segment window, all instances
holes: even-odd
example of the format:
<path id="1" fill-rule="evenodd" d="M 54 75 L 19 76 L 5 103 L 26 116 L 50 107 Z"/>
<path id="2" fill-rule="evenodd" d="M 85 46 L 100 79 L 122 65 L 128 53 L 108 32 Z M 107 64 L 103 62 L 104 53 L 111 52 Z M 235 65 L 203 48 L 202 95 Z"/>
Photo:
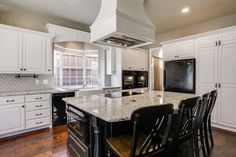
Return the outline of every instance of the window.
<path id="1" fill-rule="evenodd" d="M 67 49 L 57 48 L 55 48 L 54 53 L 54 68 L 55 85 L 58 87 L 68 87 L 72 86 L 77 87 L 83 87 L 83 85 L 85 85 L 89 87 L 92 87 L 99 86 L 100 82 L 99 81 L 99 76 L 98 55 L 98 50 L 88 50 L 84 51 Z"/>

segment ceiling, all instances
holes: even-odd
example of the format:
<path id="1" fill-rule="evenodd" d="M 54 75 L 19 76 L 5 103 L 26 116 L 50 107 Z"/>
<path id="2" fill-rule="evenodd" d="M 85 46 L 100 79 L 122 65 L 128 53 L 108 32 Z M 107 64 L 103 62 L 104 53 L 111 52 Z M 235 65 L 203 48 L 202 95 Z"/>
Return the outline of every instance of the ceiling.
<path id="1" fill-rule="evenodd" d="M 190 25 L 212 19 L 219 17 L 225 16 L 236 12 L 236 0 L 145 0 L 144 4 L 147 15 L 152 22 L 156 27 L 158 33 L 165 32 L 177 29 L 185 26 Z M 0 4 L 15 8 L 29 11 L 46 15 L 51 15 L 62 18 L 77 22 L 82 23 L 88 26 L 92 24 L 96 17 L 99 11 L 101 3 L 101 0 L 0 0 Z M 191 11 L 187 14 L 183 14 L 181 11 L 183 7 L 189 7 Z"/>

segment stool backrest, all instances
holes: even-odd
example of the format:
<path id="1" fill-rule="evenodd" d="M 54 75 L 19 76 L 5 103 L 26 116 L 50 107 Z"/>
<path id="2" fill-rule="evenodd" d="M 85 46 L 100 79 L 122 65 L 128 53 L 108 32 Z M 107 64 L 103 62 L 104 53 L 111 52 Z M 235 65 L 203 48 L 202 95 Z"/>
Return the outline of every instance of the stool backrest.
<path id="1" fill-rule="evenodd" d="M 172 117 L 174 112 L 173 105 L 171 104 L 164 104 L 166 105 L 154 106 L 146 107 L 138 109 L 134 111 L 131 118 L 133 126 L 133 137 L 131 149 L 130 153 L 130 157 L 144 157 L 153 156 L 158 154 L 164 150 L 168 137 L 171 125 Z M 160 131 L 164 132 L 164 135 L 160 136 Z"/>
<path id="2" fill-rule="evenodd" d="M 199 103 L 197 116 L 196 117 L 194 125 L 195 125 L 195 128 L 199 128 L 201 125 L 204 119 L 204 117 L 207 112 L 207 108 L 209 107 L 210 97 L 210 93 L 207 93 L 203 95 L 200 103 Z"/>
<path id="3" fill-rule="evenodd" d="M 207 108 L 207 112 L 204 118 L 208 118 L 211 114 L 213 110 L 217 99 L 218 91 L 217 90 L 213 90 L 212 92 L 211 90 L 210 97 L 210 101 Z"/>
<path id="4" fill-rule="evenodd" d="M 193 132 L 194 125 L 196 116 L 197 116 L 200 102 L 201 102 L 201 97 L 196 97 L 192 98 L 183 100 L 180 102 L 178 115 L 179 121 L 179 125 L 178 138 L 184 137 L 187 136 Z"/>

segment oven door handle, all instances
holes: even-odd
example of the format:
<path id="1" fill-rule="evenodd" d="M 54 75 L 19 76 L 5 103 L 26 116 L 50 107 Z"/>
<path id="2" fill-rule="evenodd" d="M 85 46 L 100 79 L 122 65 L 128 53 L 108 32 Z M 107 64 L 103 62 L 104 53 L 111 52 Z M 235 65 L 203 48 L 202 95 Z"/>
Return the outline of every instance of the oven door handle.
<path id="1" fill-rule="evenodd" d="M 81 121 L 85 123 L 88 122 L 88 121 L 82 118 L 78 115 L 72 111 L 71 111 L 67 109 L 66 110 L 66 114 L 70 116 L 79 121 Z"/>

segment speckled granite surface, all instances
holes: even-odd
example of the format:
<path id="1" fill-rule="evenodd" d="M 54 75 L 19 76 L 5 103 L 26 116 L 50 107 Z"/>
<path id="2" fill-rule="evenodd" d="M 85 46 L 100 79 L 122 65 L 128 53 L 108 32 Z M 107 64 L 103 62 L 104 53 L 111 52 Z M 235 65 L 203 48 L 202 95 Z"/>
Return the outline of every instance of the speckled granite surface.
<path id="1" fill-rule="evenodd" d="M 104 95 L 103 94 L 99 95 L 94 95 L 77 97 L 69 98 L 64 98 L 63 100 L 72 105 L 88 113 L 108 122 L 115 122 L 127 120 L 130 120 L 132 112 L 138 108 L 146 106 L 157 105 L 159 105 L 169 103 L 173 104 L 175 109 L 178 109 L 178 105 L 181 100 L 184 99 L 193 97 L 196 95 L 190 94 L 186 94 L 170 92 L 149 91 L 139 95 L 130 96 L 119 98 L 110 98 L 104 97 Z"/>

